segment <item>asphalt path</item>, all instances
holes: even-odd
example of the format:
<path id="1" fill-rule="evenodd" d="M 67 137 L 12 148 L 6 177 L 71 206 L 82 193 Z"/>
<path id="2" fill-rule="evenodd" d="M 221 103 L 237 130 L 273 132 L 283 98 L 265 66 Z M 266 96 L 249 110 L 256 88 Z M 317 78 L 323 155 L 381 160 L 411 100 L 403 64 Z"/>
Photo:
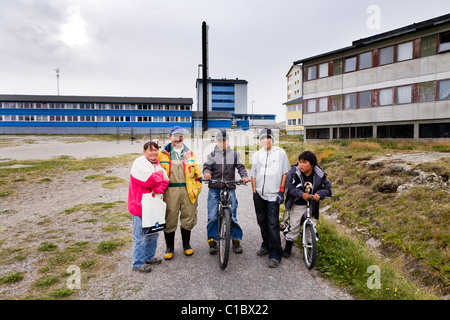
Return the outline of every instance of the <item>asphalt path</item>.
<path id="1" fill-rule="evenodd" d="M 293 253 L 290 258 L 282 260 L 277 268 L 269 268 L 268 263 L 268 256 L 260 257 L 256 253 L 261 244 L 261 237 L 255 214 L 250 185 L 237 187 L 238 209 L 237 217 L 244 234 L 242 241 L 243 253 L 237 254 L 231 251 L 227 269 L 220 269 L 217 255 L 210 255 L 206 232 L 207 212 L 206 208 L 208 189 L 205 184 L 199 197 L 198 222 L 192 231 L 191 244 L 195 253 L 191 256 L 184 256 L 179 228 L 176 233 L 174 259 L 166 261 L 163 259 L 165 248 L 164 235 L 160 233 L 156 255 L 164 260 L 161 264 L 153 267 L 152 271 L 146 275 L 131 270 L 131 250 L 122 250 L 110 278 L 105 275 L 92 282 L 89 288 L 84 289 L 86 299 L 179 300 L 342 300 L 353 299 L 348 294 L 333 286 L 315 270 L 308 270 L 304 265 L 301 253 L 297 248 L 293 248 Z"/>

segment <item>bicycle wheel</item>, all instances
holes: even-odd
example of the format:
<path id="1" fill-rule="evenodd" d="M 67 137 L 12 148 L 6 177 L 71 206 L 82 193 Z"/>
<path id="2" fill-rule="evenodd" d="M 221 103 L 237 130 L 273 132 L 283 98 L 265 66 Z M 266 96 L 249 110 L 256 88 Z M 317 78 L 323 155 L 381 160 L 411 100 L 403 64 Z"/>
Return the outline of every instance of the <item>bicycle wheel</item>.
<path id="1" fill-rule="evenodd" d="M 219 250 L 219 264 L 222 269 L 226 269 L 228 262 L 230 249 L 231 227 L 231 210 L 228 208 L 223 208 L 223 215 L 219 215 L 219 230 L 218 234 Z"/>
<path id="2" fill-rule="evenodd" d="M 314 229 L 312 225 L 308 223 L 307 223 L 305 227 L 306 230 L 303 230 L 304 234 L 303 253 L 304 258 L 304 262 L 306 266 L 309 270 L 313 268 L 316 261 L 316 238 Z"/>

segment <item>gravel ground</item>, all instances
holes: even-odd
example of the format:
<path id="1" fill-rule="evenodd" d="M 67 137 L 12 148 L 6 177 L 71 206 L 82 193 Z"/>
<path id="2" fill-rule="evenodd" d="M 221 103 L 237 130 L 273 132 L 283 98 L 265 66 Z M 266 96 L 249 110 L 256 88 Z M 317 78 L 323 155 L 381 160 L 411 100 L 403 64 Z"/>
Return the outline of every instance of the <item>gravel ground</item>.
<path id="1" fill-rule="evenodd" d="M 210 256 L 206 239 L 206 211 L 207 185 L 199 196 L 198 223 L 192 232 L 191 244 L 195 252 L 191 257 L 185 256 L 182 249 L 180 233 L 177 229 L 175 256 L 172 261 L 164 261 L 147 275 L 131 271 L 131 243 L 127 243 L 109 257 L 111 267 L 102 271 L 92 279 L 82 279 L 81 286 L 74 298 L 81 300 L 91 299 L 100 300 L 118 299 L 131 300 L 166 300 L 170 299 L 187 300 L 311 300 L 347 300 L 353 298 L 324 279 L 314 270 L 310 271 L 304 266 L 300 252 L 294 249 L 290 259 L 283 259 L 277 269 L 268 268 L 268 258 L 256 256 L 256 250 L 260 247 L 261 239 L 254 211 L 250 186 L 239 186 L 237 192 L 239 204 L 238 220 L 244 232 L 242 243 L 244 252 L 239 255 L 231 253 L 229 264 L 225 270 L 220 270 L 216 255 Z M 66 228 L 68 223 L 56 218 L 58 214 L 79 204 L 126 201 L 129 167 L 118 166 L 108 169 L 108 175 L 122 178 L 127 182 L 113 189 L 101 188 L 101 181 L 83 179 L 89 175 L 106 173 L 89 170 L 68 172 L 65 176 L 54 177 L 50 182 L 37 185 L 24 186 L 20 191 L 20 197 L 0 197 L 0 210 L 14 210 L 15 214 L 1 215 L 0 244 L 2 249 L 14 246 L 18 242 L 24 242 L 31 246 L 40 243 L 43 239 L 27 240 L 29 233 L 38 233 L 53 228 Z M 119 145 L 114 141 L 75 141 L 66 137 L 19 136 L 1 136 L 0 163 L 6 159 L 47 159 L 63 155 L 72 156 L 77 158 L 107 156 L 141 152 L 142 142 L 131 144 L 123 140 Z M 37 276 L 38 271 L 33 268 L 38 258 L 31 255 L 24 260 L 0 266 L 0 277 L 12 271 L 25 272 L 27 277 L 17 284 L 0 286 L 0 299 L 11 299 L 24 292 L 27 281 Z M 70 224 L 71 233 L 93 242 L 100 242 L 99 235 L 94 229 L 86 229 L 84 224 Z M 163 258 L 165 248 L 164 235 L 160 233 L 156 256 Z M 45 219 L 52 221 L 52 225 L 38 226 L 37 222 Z M 24 223 L 35 228 L 23 228 Z M 128 226 L 131 235 L 131 225 Z"/>

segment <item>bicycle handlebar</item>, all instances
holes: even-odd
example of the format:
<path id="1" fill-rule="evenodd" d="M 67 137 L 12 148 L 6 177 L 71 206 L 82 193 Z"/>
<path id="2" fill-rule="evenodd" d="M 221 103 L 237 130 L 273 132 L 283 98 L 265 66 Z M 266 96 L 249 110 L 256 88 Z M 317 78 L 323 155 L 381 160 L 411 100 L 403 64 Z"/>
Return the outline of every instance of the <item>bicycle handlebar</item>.
<path id="1" fill-rule="evenodd" d="M 239 185 L 243 184 L 243 180 L 236 180 L 226 181 L 210 179 L 208 180 L 202 180 L 202 182 L 215 183 L 219 183 L 221 186 L 226 185 L 226 186 Z"/>

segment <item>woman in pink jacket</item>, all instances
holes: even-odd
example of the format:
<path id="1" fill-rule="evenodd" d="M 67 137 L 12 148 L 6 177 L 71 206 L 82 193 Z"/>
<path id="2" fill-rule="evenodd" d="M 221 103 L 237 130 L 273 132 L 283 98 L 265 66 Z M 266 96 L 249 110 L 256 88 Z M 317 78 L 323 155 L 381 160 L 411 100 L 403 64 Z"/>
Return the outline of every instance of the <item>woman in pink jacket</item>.
<path id="1" fill-rule="evenodd" d="M 151 272 L 151 264 L 160 264 L 162 260 L 155 257 L 157 242 L 159 236 L 158 232 L 150 234 L 144 234 L 142 230 L 142 210 L 141 201 L 144 193 L 151 193 L 162 199 L 164 191 L 168 186 L 169 180 L 167 174 L 158 161 L 158 156 L 159 152 L 158 145 L 154 142 L 148 142 L 144 144 L 143 155 L 134 161 L 131 170 L 128 197 L 128 211 L 132 214 L 133 222 L 133 261 L 132 270 L 143 272 Z"/>

